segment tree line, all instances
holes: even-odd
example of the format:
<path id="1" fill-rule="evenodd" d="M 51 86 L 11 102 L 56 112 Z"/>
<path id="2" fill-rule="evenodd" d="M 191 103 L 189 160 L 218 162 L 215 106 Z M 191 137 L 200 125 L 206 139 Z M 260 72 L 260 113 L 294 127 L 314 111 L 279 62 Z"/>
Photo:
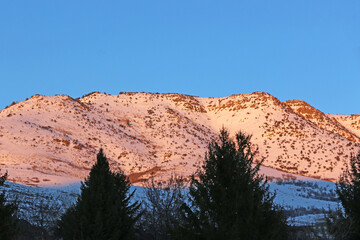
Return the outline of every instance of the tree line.
<path id="1" fill-rule="evenodd" d="M 7 203 L 4 193 L 0 194 L 0 239 L 61 239 L 68 240 L 76 239 L 80 240 L 101 239 L 152 239 L 156 240 L 189 239 L 209 240 L 214 239 L 241 239 L 258 240 L 307 239 L 316 237 L 320 239 L 360 239 L 360 153 L 351 157 L 350 167 L 342 174 L 336 191 L 344 209 L 328 213 L 326 220 L 326 234 L 301 234 L 288 225 L 283 209 L 278 205 L 274 203 L 275 193 L 271 193 L 266 178 L 258 173 L 262 162 L 256 160 L 258 152 L 251 144 L 251 136 L 238 132 L 232 140 L 227 129 L 221 129 L 218 139 L 210 142 L 203 164 L 192 176 L 188 187 L 181 177 L 173 176 L 166 185 L 159 184 L 152 179 L 146 186 L 144 202 L 136 201 L 134 197 L 135 192 L 130 190 L 130 183 L 124 173 L 111 171 L 108 160 L 101 149 L 97 155 L 97 160 L 81 187 L 81 192 L 75 204 L 68 208 L 55 224 L 51 234 L 28 238 L 21 236 L 19 220 L 16 215 L 17 207 L 15 203 Z M 6 179 L 7 173 L 0 178 L 2 185 Z"/>

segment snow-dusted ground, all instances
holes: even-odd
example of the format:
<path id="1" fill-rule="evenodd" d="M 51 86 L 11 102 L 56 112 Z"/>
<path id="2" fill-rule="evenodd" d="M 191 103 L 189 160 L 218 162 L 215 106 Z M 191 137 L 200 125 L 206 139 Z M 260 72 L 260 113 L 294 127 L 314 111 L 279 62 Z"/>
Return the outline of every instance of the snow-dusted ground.
<path id="1" fill-rule="evenodd" d="M 335 184 L 330 182 L 320 181 L 284 180 L 286 181 L 279 181 L 274 183 L 270 183 L 270 188 L 272 192 L 276 192 L 275 202 L 280 205 L 283 206 L 289 216 L 288 219 L 288 223 L 296 225 L 307 225 L 322 220 L 325 212 L 331 209 L 333 210 L 339 207 L 339 204 L 335 190 Z"/>
<path id="2" fill-rule="evenodd" d="M 336 196 L 334 183 L 317 180 L 291 180 L 277 179 L 269 183 L 271 191 L 276 193 L 275 203 L 283 206 L 289 216 L 287 221 L 293 225 L 308 225 L 322 220 L 324 216 L 324 212 L 330 209 L 336 209 L 339 205 Z M 64 186 L 44 188 L 26 186 L 10 182 L 6 182 L 4 187 L 0 187 L 0 192 L 5 191 L 9 201 L 18 201 L 20 210 L 19 216 L 36 224 L 39 219 L 39 206 L 44 205 L 48 205 L 51 211 L 55 211 L 55 217 L 64 212 L 66 208 L 76 201 L 77 197 L 80 192 L 80 183 Z M 135 190 L 135 199 L 141 201 L 145 199 L 145 188 L 136 186 L 132 186 L 131 190 Z"/>

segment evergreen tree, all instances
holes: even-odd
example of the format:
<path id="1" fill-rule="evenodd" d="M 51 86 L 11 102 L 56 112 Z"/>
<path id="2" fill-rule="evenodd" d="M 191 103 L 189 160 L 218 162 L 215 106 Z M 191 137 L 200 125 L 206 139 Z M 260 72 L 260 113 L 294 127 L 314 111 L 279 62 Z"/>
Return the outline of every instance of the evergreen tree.
<path id="1" fill-rule="evenodd" d="M 229 139 L 229 134 L 227 130 L 221 129 L 219 137 L 219 142 L 213 141 L 209 144 L 208 151 L 202 169 L 198 170 L 197 175 L 193 175 L 191 182 L 189 193 L 189 201 L 190 205 L 183 204 L 182 208 L 183 218 L 183 222 L 179 223 L 177 231 L 175 231 L 175 238 L 180 239 L 245 239 L 249 240 L 254 239 L 274 239 L 278 240 L 287 238 L 287 228 L 286 221 L 281 210 L 273 202 L 275 194 L 270 194 L 266 179 L 262 176 L 258 174 L 261 162 L 252 167 L 257 150 L 253 151 L 250 142 L 251 137 L 239 132 L 236 136 L 236 143 Z"/>
<path id="2" fill-rule="evenodd" d="M 75 205 L 67 210 L 59 222 L 58 227 L 58 233 L 64 240 L 69 239 L 82 239 L 86 240 L 91 239 L 132 239 L 134 231 L 134 225 L 139 217 L 139 211 L 140 204 L 137 202 L 131 203 L 134 192 L 130 193 L 130 185 L 125 175 L 121 172 L 116 174 L 110 170 L 108 162 L 101 148 L 97 156 L 97 162 L 92 168 L 89 176 L 81 186 L 81 193 Z"/>
<path id="3" fill-rule="evenodd" d="M 17 222 L 18 224 L 17 213 L 17 204 L 15 203 L 7 203 L 5 196 L 5 195 L 4 191 L 0 196 L 0 239 L 6 240 L 9 239 L 13 239 L 15 235 L 16 235 L 18 231 L 18 227 Z M 4 175 L 0 177 L 1 182 L 1 186 L 3 185 L 8 175 L 5 173 Z"/>
<path id="4" fill-rule="evenodd" d="M 0 176 L 0 186 L 3 186 L 8 176 L 8 175 L 7 171 L 3 176 Z"/>
<path id="5" fill-rule="evenodd" d="M 345 215 L 341 217 L 343 224 L 347 223 L 346 224 L 347 233 L 343 239 L 360 239 L 360 152 L 356 155 L 351 155 L 350 162 L 350 170 L 348 166 L 341 176 L 336 190 L 338 197 L 341 202 Z M 339 235 L 339 231 L 335 231 L 334 234 Z M 338 221 L 333 223 L 339 226 Z"/>

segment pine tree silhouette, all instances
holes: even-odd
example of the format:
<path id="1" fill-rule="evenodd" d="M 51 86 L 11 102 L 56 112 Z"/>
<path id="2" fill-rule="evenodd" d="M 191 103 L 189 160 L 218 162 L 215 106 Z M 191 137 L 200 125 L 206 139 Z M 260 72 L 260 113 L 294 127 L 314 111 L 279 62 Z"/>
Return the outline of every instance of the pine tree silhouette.
<path id="1" fill-rule="evenodd" d="M 17 205 L 16 203 L 7 203 L 7 201 L 5 197 L 5 193 L 4 192 L 0 194 L 0 239 L 6 240 L 9 239 L 13 239 L 14 237 L 18 232 Z M 7 172 L 2 176 L 0 178 L 0 186 L 4 185 L 4 183 L 6 180 L 8 175 Z"/>
<path id="2" fill-rule="evenodd" d="M 269 188 L 265 178 L 258 174 L 261 162 L 252 167 L 257 151 L 252 150 L 250 142 L 251 137 L 241 133 L 236 134 L 236 143 L 229 139 L 229 134 L 227 130 L 221 129 L 219 137 L 219 142 L 213 140 L 209 145 L 208 151 L 202 168 L 192 178 L 189 195 L 189 204 L 182 205 L 183 221 L 179 223 L 174 235 L 176 239 L 262 239 L 287 239 L 287 227 L 285 219 L 281 210 L 273 202 L 274 194 L 269 193 Z"/>
<path id="3" fill-rule="evenodd" d="M 0 186 L 3 186 L 8 176 L 8 174 L 6 171 L 5 174 L 2 176 L 0 176 Z"/>
<path id="4" fill-rule="evenodd" d="M 336 236 L 337 235 L 344 236 L 344 229 L 346 229 L 346 235 L 343 239 L 360 239 L 360 152 L 356 155 L 351 155 L 350 162 L 350 168 L 347 168 L 341 176 L 338 184 L 336 190 L 338 197 L 341 202 L 345 215 L 340 217 L 343 223 L 342 225 L 346 225 L 345 227 L 339 228 L 339 222 L 335 222 L 334 230 L 339 230 L 334 232 Z M 339 229 L 342 233 L 340 234 Z"/>
<path id="5" fill-rule="evenodd" d="M 130 193 L 130 186 L 126 177 L 122 172 L 116 173 L 111 171 L 107 160 L 101 148 L 97 156 L 97 162 L 92 168 L 88 177 L 82 184 L 81 189 L 81 193 L 75 205 L 67 210 L 59 222 L 58 227 L 58 233 L 64 240 L 69 239 L 132 239 L 134 232 L 134 225 L 140 215 L 139 210 L 140 204 L 137 202 L 131 203 L 134 192 Z"/>

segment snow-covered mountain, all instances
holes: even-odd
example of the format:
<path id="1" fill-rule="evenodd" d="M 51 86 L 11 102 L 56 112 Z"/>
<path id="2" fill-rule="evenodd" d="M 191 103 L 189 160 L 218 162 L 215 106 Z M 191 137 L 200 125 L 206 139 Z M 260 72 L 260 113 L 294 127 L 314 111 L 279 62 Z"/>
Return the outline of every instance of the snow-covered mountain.
<path id="1" fill-rule="evenodd" d="M 286 172 L 332 181 L 336 181 L 352 153 L 357 153 L 360 149 L 360 115 L 327 115 L 302 101 L 292 101 L 282 102 L 269 94 L 260 92 L 217 98 L 206 98 L 177 94 L 131 93 L 121 93 L 117 95 L 111 95 L 95 92 L 76 99 L 64 95 L 48 96 L 36 95 L 25 101 L 14 104 L 0 111 L 0 168 L 9 172 L 9 180 L 23 184 L 40 186 L 76 182 L 86 177 L 95 160 L 96 153 L 101 146 L 110 161 L 112 169 L 120 169 L 130 176 L 132 183 L 138 183 L 152 175 L 165 180 L 173 173 L 189 177 L 202 164 L 209 141 L 215 138 L 222 126 L 226 127 L 233 136 L 239 130 L 253 135 L 252 142 L 259 147 L 259 158 L 263 157 L 265 166 Z"/>

